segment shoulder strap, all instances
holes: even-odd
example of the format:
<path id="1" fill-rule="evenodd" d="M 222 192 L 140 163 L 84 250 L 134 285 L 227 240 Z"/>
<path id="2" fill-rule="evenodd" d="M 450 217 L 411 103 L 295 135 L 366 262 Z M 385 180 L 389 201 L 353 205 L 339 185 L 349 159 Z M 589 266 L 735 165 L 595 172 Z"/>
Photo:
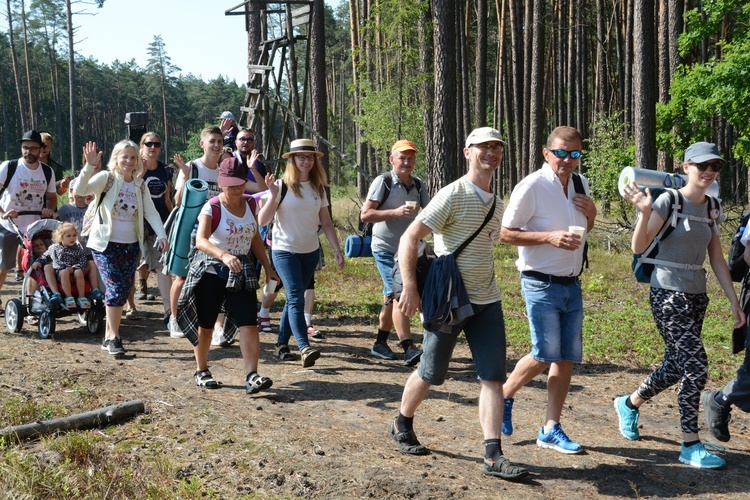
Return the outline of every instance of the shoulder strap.
<path id="1" fill-rule="evenodd" d="M 682 211 L 684 203 L 682 195 L 678 190 L 668 189 L 667 192 L 670 199 L 669 203 L 667 216 L 660 232 L 656 235 L 655 239 L 664 240 L 673 231 L 677 224 L 677 219 L 676 215 L 680 214 Z"/>
<path id="2" fill-rule="evenodd" d="M 493 199 L 493 203 L 483 222 L 477 230 L 452 253 L 456 260 L 460 254 L 471 242 L 477 236 L 490 220 L 494 214 L 495 209 L 496 205 L 497 198 L 496 195 Z"/>
<path id="3" fill-rule="evenodd" d="M 288 191 L 288 187 L 284 182 L 282 178 L 281 183 L 281 191 L 279 200 L 277 206 L 281 204 L 281 203 L 285 197 Z"/>
<path id="4" fill-rule="evenodd" d="M 218 197 L 212 197 L 209 201 L 211 208 L 212 212 L 211 233 L 215 232 L 220 222 L 221 218 L 221 210 L 220 203 Z M 245 199 L 252 214 L 255 216 L 256 206 L 256 202 L 252 195 L 244 194 Z"/>
<path id="5" fill-rule="evenodd" d="M 379 207 L 382 207 L 389 196 L 392 188 L 392 177 L 390 172 L 385 172 L 387 173 L 382 174 L 384 190 L 383 197 L 379 204 Z"/>
<path id="6" fill-rule="evenodd" d="M 574 189 L 575 193 L 582 194 L 586 194 L 583 185 L 580 175 L 576 173 L 572 173 L 572 178 L 574 186 Z"/>
<path id="7" fill-rule="evenodd" d="M 0 196 L 4 192 L 13 176 L 17 168 L 18 162 L 17 158 L 12 160 L 9 160 L 6 179 L 5 182 L 0 190 Z"/>
<path id="8" fill-rule="evenodd" d="M 198 168 L 196 164 L 192 161 L 190 162 L 191 168 L 191 178 L 193 179 L 197 179 L 198 177 Z"/>
<path id="9" fill-rule="evenodd" d="M 41 163 L 42 168 L 44 173 L 47 184 L 48 185 L 49 185 L 52 174 L 52 168 L 44 163 Z"/>

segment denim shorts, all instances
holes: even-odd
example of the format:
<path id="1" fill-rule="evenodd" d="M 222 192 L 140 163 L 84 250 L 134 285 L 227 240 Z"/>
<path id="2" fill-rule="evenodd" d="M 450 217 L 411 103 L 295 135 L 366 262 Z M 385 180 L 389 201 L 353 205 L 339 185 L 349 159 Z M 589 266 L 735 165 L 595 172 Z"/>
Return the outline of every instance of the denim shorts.
<path id="1" fill-rule="evenodd" d="M 394 258 L 394 254 L 387 252 L 373 252 L 373 257 L 384 284 L 383 295 L 386 297 L 393 297 L 394 292 L 393 283 L 393 269 L 395 265 Z"/>
<path id="2" fill-rule="evenodd" d="M 540 362 L 551 363 L 562 361 L 582 362 L 582 339 L 583 307 L 580 281 L 566 285 L 552 283 L 535 279 L 522 277 L 522 293 L 526 303 L 532 343 L 531 357 Z"/>
<path id="3" fill-rule="evenodd" d="M 459 333 L 463 330 L 472 354 L 478 379 L 487 381 L 506 382 L 506 340 L 503 314 L 501 302 L 480 305 L 472 304 L 475 315 L 454 327 L 451 333 L 423 331 L 423 353 L 418 369 L 419 376 L 427 383 L 438 386 L 443 384 Z"/>

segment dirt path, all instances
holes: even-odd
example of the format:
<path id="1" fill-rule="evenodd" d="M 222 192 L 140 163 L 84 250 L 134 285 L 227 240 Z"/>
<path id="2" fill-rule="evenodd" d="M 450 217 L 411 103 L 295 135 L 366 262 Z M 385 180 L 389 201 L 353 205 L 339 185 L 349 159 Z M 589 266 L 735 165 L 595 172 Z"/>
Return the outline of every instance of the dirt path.
<path id="1" fill-rule="evenodd" d="M 196 475 L 220 497 L 230 498 L 246 494 L 340 498 L 383 497 L 432 498 L 563 497 L 717 495 L 730 497 L 750 495 L 750 418 L 735 410 L 731 427 L 733 437 L 722 456 L 730 463 L 725 471 L 701 471 L 676 463 L 679 450 L 676 390 L 662 395 L 644 409 L 641 416 L 641 441 L 629 442 L 619 435 L 611 398 L 633 389 L 645 374 L 618 365 L 578 365 L 562 418 L 567 433 L 584 446 L 584 454 L 571 456 L 537 448 L 535 441 L 546 395 L 542 376 L 517 395 L 514 413 L 515 433 L 502 441 L 506 456 L 530 468 L 531 480 L 517 485 L 481 475 L 482 438 L 477 419 L 478 387 L 467 347 L 459 344 L 447 383 L 432 390 L 415 418 L 415 431 L 432 453 L 421 458 L 398 454 L 386 430 L 397 411 L 403 385 L 411 370 L 399 362 L 381 361 L 368 356 L 373 327 L 362 322 L 320 320 L 315 325 L 329 336 L 321 345 L 323 355 L 313 369 L 302 369 L 298 363 L 278 363 L 273 356 L 274 335 L 262 334 L 261 374 L 271 377 L 275 385 L 267 392 L 253 396 L 245 395 L 239 347 L 212 348 L 209 358 L 213 375 L 225 385 L 217 391 L 199 390 L 193 383 L 194 360 L 187 340 L 169 338 L 161 320 L 160 303 L 151 302 L 141 306 L 147 318 L 122 323 L 127 357 L 117 361 L 99 349 L 99 342 L 70 318 L 60 320 L 54 340 L 31 339 L 29 325 L 19 334 L 0 333 L 1 397 L 22 394 L 41 403 L 56 403 L 80 411 L 132 399 L 145 400 L 149 413 L 103 433 L 120 460 L 168 458 L 171 480 Z M 18 296 L 18 285 L 9 284 L 2 299 Z M 508 353 L 512 367 L 519 353 Z M 714 442 L 706 431 L 702 438 Z"/>

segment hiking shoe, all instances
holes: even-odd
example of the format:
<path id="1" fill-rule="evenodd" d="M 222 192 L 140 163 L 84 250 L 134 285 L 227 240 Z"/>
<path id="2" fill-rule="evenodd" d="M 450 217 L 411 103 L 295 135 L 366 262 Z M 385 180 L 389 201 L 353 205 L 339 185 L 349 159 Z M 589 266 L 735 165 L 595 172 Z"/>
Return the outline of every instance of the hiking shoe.
<path id="1" fill-rule="evenodd" d="M 730 419 L 731 408 L 725 408 L 716 402 L 715 395 L 720 391 L 708 391 L 703 393 L 703 403 L 705 416 L 708 427 L 711 432 L 716 439 L 723 442 L 727 442 L 731 439 L 728 427 Z"/>
<path id="2" fill-rule="evenodd" d="M 629 440 L 638 440 L 639 438 L 638 422 L 639 418 L 639 410 L 630 408 L 625 404 L 629 395 L 619 397 L 614 399 L 614 407 L 619 419 L 619 430 L 624 437 Z"/>
<path id="3" fill-rule="evenodd" d="M 268 333 L 272 332 L 272 328 L 270 318 L 268 317 L 263 317 L 259 316 L 257 321 L 258 325 L 260 331 Z"/>
<path id="4" fill-rule="evenodd" d="M 81 297 L 77 299 L 77 304 L 80 309 L 85 310 L 90 309 L 91 305 L 89 301 L 86 297 Z"/>
<path id="5" fill-rule="evenodd" d="M 111 355 L 121 355 L 125 353 L 125 350 L 123 346 L 121 338 L 117 337 L 119 338 L 110 339 L 108 346 L 108 353 Z"/>
<path id="6" fill-rule="evenodd" d="M 260 376 L 254 372 L 247 377 L 245 384 L 247 394 L 254 394 L 269 388 L 273 385 L 273 381 L 269 378 Z"/>
<path id="7" fill-rule="evenodd" d="M 386 343 L 375 343 L 371 350 L 371 354 L 376 357 L 387 360 L 392 360 L 396 359 L 396 355 L 390 348 Z"/>
<path id="8" fill-rule="evenodd" d="M 483 474 L 499 477 L 508 480 L 518 480 L 527 477 L 529 473 L 525 468 L 511 464 L 509 460 L 504 455 L 500 455 L 498 462 L 490 458 L 484 458 Z"/>
<path id="9" fill-rule="evenodd" d="M 169 321 L 169 325 L 168 328 L 170 332 L 170 338 L 184 338 L 185 336 L 177 322 L 176 318 L 172 317 Z M 212 344 L 213 346 L 213 341 Z"/>
<path id="10" fill-rule="evenodd" d="M 725 460 L 706 450 L 705 446 L 701 441 L 691 446 L 687 447 L 683 444 L 681 446 L 681 452 L 679 458 L 679 462 L 698 468 L 723 468 L 726 464 Z"/>
<path id="11" fill-rule="evenodd" d="M 97 289 L 93 289 L 90 293 L 89 295 L 92 300 L 97 300 L 102 301 L 105 299 L 105 295 L 101 290 Z"/>
<path id="12" fill-rule="evenodd" d="M 105 351 L 109 351 L 109 349 L 110 339 L 104 338 L 101 344 L 101 349 Z"/>
<path id="13" fill-rule="evenodd" d="M 228 339 L 225 335 L 223 328 L 217 328 L 213 330 L 211 346 L 215 346 L 228 347 L 232 344 L 233 340 Z"/>
<path id="14" fill-rule="evenodd" d="M 394 419 L 390 427 L 390 434 L 397 444 L 400 452 L 402 453 L 416 455 L 425 455 L 429 453 L 426 447 L 419 442 L 414 431 L 412 430 L 405 432 L 399 432 L 396 426 L 396 419 Z"/>
<path id="15" fill-rule="evenodd" d="M 326 336 L 322 333 L 314 328 L 313 325 L 309 324 L 307 326 L 307 330 L 308 338 L 311 340 L 320 341 L 325 340 Z"/>
<path id="16" fill-rule="evenodd" d="M 301 356 L 302 366 L 305 368 L 312 367 L 315 363 L 315 361 L 319 358 L 321 353 L 317 350 L 309 346 L 306 347 L 301 350 Z"/>
<path id="17" fill-rule="evenodd" d="M 570 440 L 563 430 L 560 423 L 556 423 L 551 431 L 545 435 L 544 430 L 544 426 L 540 428 L 539 434 L 536 442 L 539 447 L 544 448 L 553 449 L 562 453 L 569 454 L 576 454 L 582 452 L 582 447 L 578 444 Z"/>
<path id="18" fill-rule="evenodd" d="M 291 353 L 289 348 L 287 344 L 276 345 L 276 355 L 279 360 L 284 361 L 293 361 L 297 358 Z"/>
<path id="19" fill-rule="evenodd" d="M 403 365 L 405 366 L 412 367 L 418 364 L 421 358 L 423 351 L 412 344 L 407 348 L 404 354 L 404 360 Z"/>
<path id="20" fill-rule="evenodd" d="M 502 427 L 502 434 L 508 436 L 513 435 L 512 413 L 514 398 L 504 397 L 504 407 Z"/>
<path id="21" fill-rule="evenodd" d="M 194 374 L 196 385 L 202 388 L 209 389 L 216 389 L 220 387 L 220 383 L 215 380 L 209 370 L 202 370 L 200 371 L 196 371 Z"/>

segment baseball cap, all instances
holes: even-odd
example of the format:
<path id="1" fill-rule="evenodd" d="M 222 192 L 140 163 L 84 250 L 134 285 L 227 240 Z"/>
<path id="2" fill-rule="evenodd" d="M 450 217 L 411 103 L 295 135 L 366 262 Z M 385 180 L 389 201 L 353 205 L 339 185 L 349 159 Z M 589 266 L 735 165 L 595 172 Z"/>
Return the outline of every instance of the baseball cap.
<path id="1" fill-rule="evenodd" d="M 684 162 L 702 163 L 711 160 L 717 159 L 723 162 L 725 161 L 719 154 L 718 148 L 715 143 L 702 142 L 698 142 L 689 146 L 686 151 L 684 157 Z"/>
<path id="2" fill-rule="evenodd" d="M 235 119 L 233 114 L 229 111 L 225 111 L 220 114 L 219 119 L 226 119 L 233 120 Z"/>
<path id="3" fill-rule="evenodd" d="M 417 154 L 417 150 L 415 144 L 411 141 L 403 139 L 395 142 L 391 150 L 392 154 L 396 152 L 407 151 L 413 151 Z"/>
<path id="4" fill-rule="evenodd" d="M 227 187 L 243 185 L 246 181 L 246 172 L 245 168 L 236 157 L 232 156 L 223 160 L 220 164 L 217 182 L 220 187 Z"/>
<path id="5" fill-rule="evenodd" d="M 501 133 L 496 129 L 489 127 L 481 127 L 475 129 L 470 133 L 465 142 L 465 147 L 467 148 L 473 145 L 493 141 L 498 141 L 507 144 L 502 138 Z"/>

